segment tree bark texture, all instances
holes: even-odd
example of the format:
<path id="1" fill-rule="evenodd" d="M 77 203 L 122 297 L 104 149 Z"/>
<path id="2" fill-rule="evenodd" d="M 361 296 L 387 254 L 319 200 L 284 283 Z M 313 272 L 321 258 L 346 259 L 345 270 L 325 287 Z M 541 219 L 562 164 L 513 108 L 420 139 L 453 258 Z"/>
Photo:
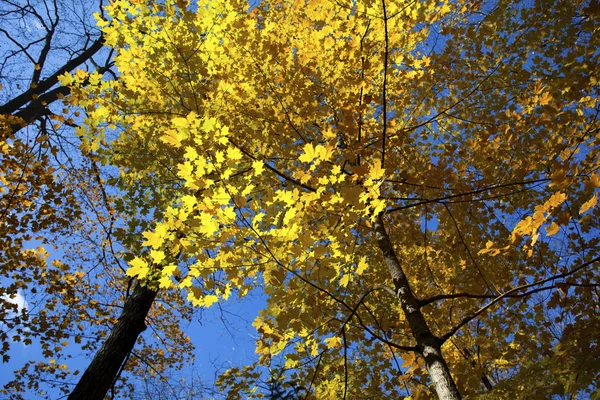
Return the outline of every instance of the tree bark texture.
<path id="1" fill-rule="evenodd" d="M 158 292 L 137 283 L 132 294 L 126 301 L 120 317 L 103 344 L 80 379 L 74 390 L 69 395 L 68 400 L 103 400 L 113 384 L 122 365 L 134 347 L 138 337 L 146 328 L 145 320 Z"/>
<path id="2" fill-rule="evenodd" d="M 431 331 L 421 311 L 418 299 L 414 296 L 385 227 L 382 212 L 375 217 L 374 229 L 379 247 L 383 254 L 386 265 L 393 280 L 396 295 L 400 302 L 413 336 L 416 340 L 419 351 L 424 358 L 427 369 L 434 384 L 438 398 L 444 400 L 460 400 L 461 396 L 452 377 L 448 366 L 441 352 L 441 341 Z"/>

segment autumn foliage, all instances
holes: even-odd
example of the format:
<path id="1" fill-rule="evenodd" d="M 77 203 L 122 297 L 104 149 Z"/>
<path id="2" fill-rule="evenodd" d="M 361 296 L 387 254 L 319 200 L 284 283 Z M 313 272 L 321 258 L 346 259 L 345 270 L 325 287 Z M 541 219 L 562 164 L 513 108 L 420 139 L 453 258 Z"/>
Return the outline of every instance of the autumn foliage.
<path id="1" fill-rule="evenodd" d="M 2 363 L 0 397 L 13 399 L 30 398 L 53 398 L 69 394 L 80 378 L 82 363 L 72 362 L 94 355 L 109 335 L 136 288 L 125 274 L 126 260 L 135 249 L 125 244 L 124 235 L 131 242 L 134 229 L 129 230 L 129 222 L 142 230 L 143 213 L 129 214 L 115 210 L 116 195 L 113 188 L 105 184 L 106 173 L 92 152 L 78 150 L 80 138 L 73 133 L 85 110 L 72 106 L 67 97 L 70 88 L 58 85 L 58 76 L 78 68 L 99 74 L 112 72 L 111 55 L 89 10 L 91 2 L 33 0 L 0 2 L 0 200 L 0 359 Z M 189 319 L 194 310 L 175 292 L 161 292 L 156 303 L 142 318 L 154 333 L 138 339 L 135 351 L 125 350 L 129 356 L 127 364 L 115 363 L 119 379 L 108 375 L 112 393 L 131 392 L 136 378 L 142 376 L 152 383 L 180 368 L 185 358 L 187 366 L 193 356 L 189 338 L 181 332 L 181 322 Z"/>
<path id="2" fill-rule="evenodd" d="M 251 396 L 264 365 L 277 372 L 289 389 L 308 398 L 374 398 L 398 396 L 456 398 L 472 394 L 497 398 L 547 398 L 554 395 L 598 393 L 600 324 L 598 207 L 600 127 L 598 120 L 599 4 L 595 1 L 296 1 L 264 1 L 250 8 L 245 1 L 147 2 L 115 0 L 98 20 L 108 46 L 115 48 L 116 80 L 81 71 L 61 76 L 61 84 L 71 86 L 73 103 L 88 110 L 85 125 L 79 128 L 83 151 L 96 153 L 102 163 L 119 168 L 118 177 L 111 181 L 123 196 L 114 207 L 135 221 L 137 215 L 152 215 L 155 222 L 142 230 L 143 242 L 126 244 L 134 249 L 127 274 L 155 290 L 182 290 L 193 305 L 202 307 L 262 289 L 269 303 L 256 319 L 258 364 L 223 374 L 220 382 L 231 398 Z"/>

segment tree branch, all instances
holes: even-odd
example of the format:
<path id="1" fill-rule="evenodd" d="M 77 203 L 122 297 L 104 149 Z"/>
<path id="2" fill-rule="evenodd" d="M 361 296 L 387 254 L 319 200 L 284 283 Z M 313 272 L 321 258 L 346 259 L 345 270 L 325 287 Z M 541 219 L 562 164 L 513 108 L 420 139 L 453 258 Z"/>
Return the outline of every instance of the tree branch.
<path id="1" fill-rule="evenodd" d="M 69 72 L 85 62 L 103 47 L 104 41 L 104 37 L 100 36 L 91 46 L 76 57 L 67 62 L 52 75 L 38 83 L 37 86 L 26 91 L 6 103 L 0 107 L 0 114 L 14 114 L 22 107 L 29 102 L 30 102 L 34 95 L 39 95 L 46 92 L 51 89 L 54 85 L 58 83 L 58 77 L 66 72 Z"/>
<path id="2" fill-rule="evenodd" d="M 599 256 L 571 270 L 561 274 L 552 276 L 548 278 L 512 289 L 499 296 L 469 316 L 465 317 L 454 327 L 447 333 L 440 338 L 442 342 L 446 341 L 462 328 L 465 325 L 483 313 L 495 304 L 504 299 L 505 298 L 516 297 L 512 294 L 535 286 L 542 285 L 550 281 L 564 278 L 573 274 L 580 270 L 600 261 L 600 256 Z M 551 285 L 553 286 L 535 289 L 525 294 L 522 294 L 518 297 L 523 297 L 532 293 L 557 287 L 556 285 Z"/>

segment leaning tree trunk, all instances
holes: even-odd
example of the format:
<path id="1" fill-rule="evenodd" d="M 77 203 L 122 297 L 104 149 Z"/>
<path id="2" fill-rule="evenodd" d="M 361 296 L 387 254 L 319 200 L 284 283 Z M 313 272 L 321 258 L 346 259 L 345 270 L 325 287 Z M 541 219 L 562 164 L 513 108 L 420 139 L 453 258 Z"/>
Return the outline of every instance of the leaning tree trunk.
<path id="1" fill-rule="evenodd" d="M 448 400 L 460 400 L 461 396 L 452 377 L 448 366 L 441 352 L 441 341 L 431 332 L 421 311 L 419 303 L 411 290 L 408 282 L 384 225 L 383 213 L 379 213 L 376 218 L 374 229 L 379 247 L 383 254 L 386 264 L 394 283 L 396 295 L 400 302 L 413 336 L 416 340 L 419 351 L 424 358 L 427 369 L 430 375 L 439 399 Z"/>
<path id="2" fill-rule="evenodd" d="M 50 104 L 70 93 L 70 89 L 64 86 L 60 86 L 52 89 L 59 81 L 58 77 L 67 72 L 71 72 L 75 69 L 91 59 L 104 45 L 104 37 L 102 34 L 90 47 L 84 50 L 77 56 L 67 62 L 52 75 L 42 80 L 23 93 L 10 100 L 6 103 L 0 106 L 0 114 L 5 114 L 20 118 L 23 122 L 10 125 L 11 131 L 15 133 L 25 126 L 31 124 L 38 118 L 44 114 Z M 110 64 L 98 69 L 98 73 L 104 73 L 110 68 Z"/>
<path id="3" fill-rule="evenodd" d="M 116 379 L 121 367 L 133 348 L 138 337 L 146 328 L 145 319 L 158 292 L 137 283 L 132 295 L 127 299 L 121 314 L 117 322 L 75 387 L 69 396 L 67 400 L 103 400 Z"/>

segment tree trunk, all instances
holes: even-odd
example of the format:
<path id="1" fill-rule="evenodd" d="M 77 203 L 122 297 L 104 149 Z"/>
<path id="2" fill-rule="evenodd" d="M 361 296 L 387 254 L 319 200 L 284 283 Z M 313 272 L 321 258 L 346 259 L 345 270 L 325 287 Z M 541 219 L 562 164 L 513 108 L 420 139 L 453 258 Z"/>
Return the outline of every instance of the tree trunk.
<path id="1" fill-rule="evenodd" d="M 88 48 L 83 51 L 77 56 L 67 62 L 52 75 L 37 83 L 35 87 L 28 88 L 28 90 L 12 99 L 3 105 L 0 106 L 0 114 L 14 114 L 32 100 L 35 95 L 41 96 L 48 91 L 59 82 L 59 77 L 66 72 L 70 72 L 89 60 L 96 53 L 104 46 L 104 37 L 102 35 Z"/>
<path id="2" fill-rule="evenodd" d="M 67 400 L 103 400 L 114 382 L 121 367 L 133 348 L 138 337 L 146 328 L 145 319 L 158 292 L 137 283 L 132 295 L 127 299 L 118 321 L 82 376 L 75 388 L 69 396 Z"/>
<path id="3" fill-rule="evenodd" d="M 427 369 L 434 384 L 438 399 L 445 399 L 460 400 L 461 396 L 451 375 L 450 371 L 441 351 L 441 342 L 430 330 L 420 309 L 419 302 L 411 291 L 408 281 L 403 271 L 399 260 L 394 250 L 389 236 L 385 228 L 382 212 L 376 218 L 374 228 L 379 247 L 383 254 L 387 266 L 394 283 L 394 287 L 397 297 L 400 301 L 412 334 L 416 341 L 419 351 L 424 358 Z"/>
<path id="4" fill-rule="evenodd" d="M 44 114 L 48 112 L 49 105 L 62 97 L 70 94 L 70 88 L 64 86 L 60 86 L 52 89 L 59 81 L 58 77 L 66 72 L 70 72 L 91 59 L 104 45 L 104 38 L 102 34 L 90 47 L 84 50 L 77 56 L 67 62 L 52 75 L 44 79 L 31 88 L 0 106 L 0 114 L 12 115 L 22 119 L 23 123 L 13 124 L 9 127 L 14 134 L 24 127 L 32 123 Z M 98 69 L 98 73 L 105 73 L 110 67 L 110 63 Z"/>

